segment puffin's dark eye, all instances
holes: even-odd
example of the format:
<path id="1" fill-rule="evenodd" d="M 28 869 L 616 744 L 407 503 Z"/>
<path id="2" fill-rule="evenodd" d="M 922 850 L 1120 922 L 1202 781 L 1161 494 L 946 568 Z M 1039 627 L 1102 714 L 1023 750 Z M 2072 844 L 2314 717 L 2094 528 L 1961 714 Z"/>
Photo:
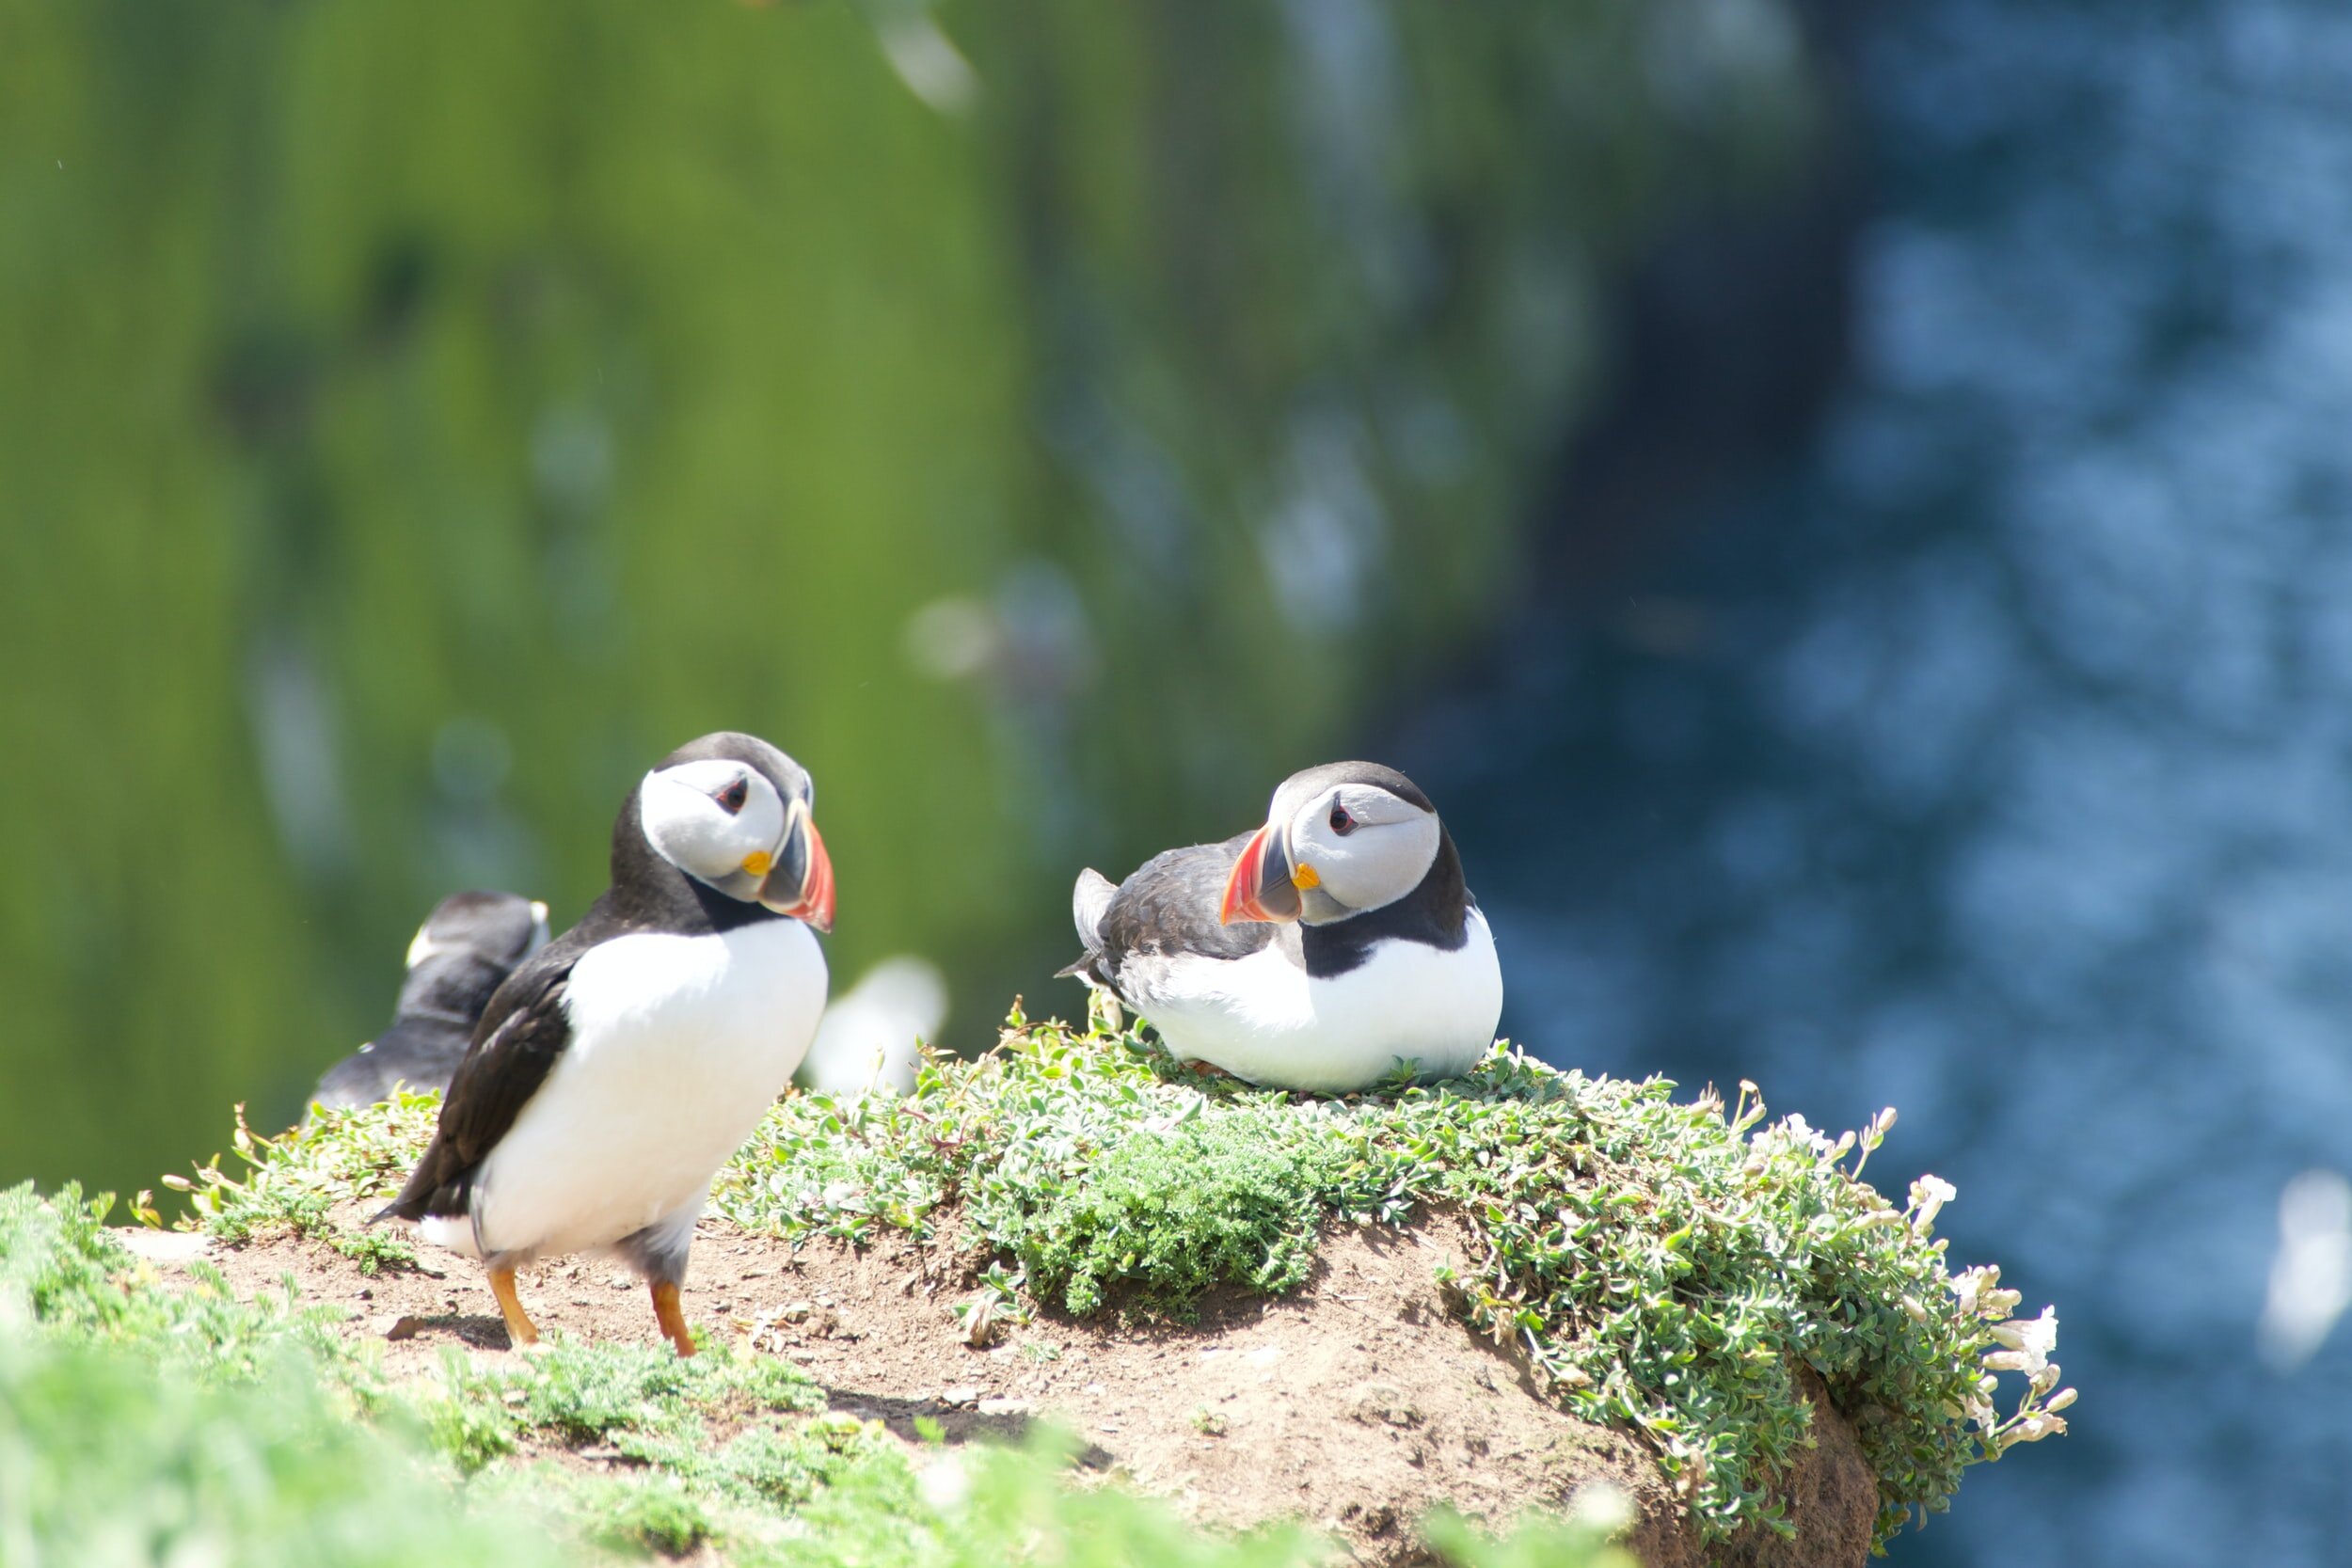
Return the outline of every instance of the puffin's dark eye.
<path id="1" fill-rule="evenodd" d="M 714 797 L 718 804 L 730 815 L 739 814 L 746 802 L 748 794 L 748 783 L 746 778 L 739 776 L 735 781 Z"/>
<path id="2" fill-rule="evenodd" d="M 1327 821 L 1333 832 L 1343 836 L 1349 834 L 1356 829 L 1357 822 L 1342 804 L 1334 802 Z"/>

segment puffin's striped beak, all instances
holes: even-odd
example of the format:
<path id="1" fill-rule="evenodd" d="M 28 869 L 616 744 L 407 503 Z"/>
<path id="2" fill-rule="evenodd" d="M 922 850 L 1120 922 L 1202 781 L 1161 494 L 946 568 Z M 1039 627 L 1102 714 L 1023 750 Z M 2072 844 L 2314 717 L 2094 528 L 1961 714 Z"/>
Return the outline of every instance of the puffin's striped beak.
<path id="1" fill-rule="evenodd" d="M 1301 899 L 1288 854 L 1274 825 L 1269 822 L 1251 837 L 1237 860 L 1224 891 L 1219 909 L 1220 925 L 1232 923 L 1236 920 L 1279 923 L 1297 920 L 1301 911 Z"/>
<path id="2" fill-rule="evenodd" d="M 759 903 L 778 913 L 796 918 L 821 932 L 831 931 L 834 911 L 834 878 L 829 857 L 811 816 L 796 802 L 791 819 L 779 852 L 760 886 L 757 895 Z"/>

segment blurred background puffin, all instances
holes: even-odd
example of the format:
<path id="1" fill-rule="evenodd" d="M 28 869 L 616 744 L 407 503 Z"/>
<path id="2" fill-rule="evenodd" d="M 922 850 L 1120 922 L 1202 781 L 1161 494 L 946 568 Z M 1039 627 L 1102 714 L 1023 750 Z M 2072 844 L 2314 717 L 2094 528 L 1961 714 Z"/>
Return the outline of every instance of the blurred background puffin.
<path id="1" fill-rule="evenodd" d="M 452 895 L 436 906 L 411 941 L 393 1022 L 384 1032 L 326 1070 L 311 1097 L 315 1104 L 333 1109 L 381 1101 L 401 1083 L 413 1090 L 445 1090 L 492 995 L 520 962 L 548 942 L 548 906 L 507 892 L 469 891 Z"/>
<path id="2" fill-rule="evenodd" d="M 1492 1046 L 1503 999 L 1499 962 L 1487 922 L 1468 889 L 1456 849 L 1429 799 L 1401 772 L 1374 763 L 1343 761 L 1295 773 L 1275 791 L 1265 824 L 1228 841 L 1164 851 L 1117 886 L 1090 868 L 1078 878 L 1073 915 L 1086 956 L 1064 972 L 1107 990 L 1152 1023 L 1178 1059 L 1207 1064 L 1261 1085 L 1332 1093 L 1361 1089 L 1410 1062 L 1423 1080 L 1462 1073 Z"/>
<path id="3" fill-rule="evenodd" d="M 514 1283 L 516 1266 L 544 1255 L 610 1250 L 647 1277 L 658 1325 L 681 1356 L 695 1351 L 678 1302 L 693 1228 L 715 1172 L 749 1134 L 806 1054 L 827 998 L 827 967 L 815 933 L 830 929 L 834 905 L 834 871 L 813 820 L 813 782 L 800 764 L 757 736 L 723 731 L 683 745 L 646 774 L 623 805 L 612 835 L 612 883 L 577 924 L 523 964 L 493 997 L 450 1085 L 436 1134 L 400 1195 L 375 1217 L 415 1220 L 425 1239 L 483 1260 L 514 1344 L 538 1338 Z"/>

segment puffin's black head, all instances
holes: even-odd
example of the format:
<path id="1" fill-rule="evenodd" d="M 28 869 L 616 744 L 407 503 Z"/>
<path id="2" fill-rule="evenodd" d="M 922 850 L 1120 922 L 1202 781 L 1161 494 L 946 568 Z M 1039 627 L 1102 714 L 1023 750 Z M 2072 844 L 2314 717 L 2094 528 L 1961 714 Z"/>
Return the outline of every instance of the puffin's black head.
<path id="1" fill-rule="evenodd" d="M 1241 920 L 1329 924 L 1390 904 L 1417 889 L 1450 845 L 1431 801 L 1411 781 L 1394 769 L 1364 761 L 1318 766 L 1291 776 L 1275 791 L 1266 824 L 1248 842 L 1229 879 L 1218 912 L 1222 924 Z"/>
<path id="2" fill-rule="evenodd" d="M 670 865 L 727 896 L 801 920 L 820 931 L 831 930 L 834 901 L 833 869 L 813 820 L 813 782 L 800 764 L 762 739 L 737 732 L 718 732 L 681 746 L 644 778 L 615 829 L 614 885 L 622 884 L 635 843 L 641 842 Z"/>
<path id="3" fill-rule="evenodd" d="M 465 951 L 510 970 L 548 940 L 547 905 L 508 893 L 469 890 L 450 895 L 438 903 L 414 936 L 405 962 L 412 971 L 428 958 L 453 951 Z"/>

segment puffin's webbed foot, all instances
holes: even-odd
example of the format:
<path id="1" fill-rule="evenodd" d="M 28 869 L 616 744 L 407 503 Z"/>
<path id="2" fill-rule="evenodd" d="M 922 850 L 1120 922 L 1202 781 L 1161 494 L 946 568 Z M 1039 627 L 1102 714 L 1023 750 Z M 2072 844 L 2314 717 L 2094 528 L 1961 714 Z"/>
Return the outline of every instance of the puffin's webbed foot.
<path id="1" fill-rule="evenodd" d="M 524 1311 L 516 1284 L 516 1272 L 513 1268 L 494 1268 L 488 1270 L 488 1282 L 501 1309 L 509 1334 L 511 1346 L 517 1349 L 537 1343 L 539 1338 L 538 1330 Z"/>
<path id="2" fill-rule="evenodd" d="M 673 1282 L 655 1280 L 650 1285 L 654 1312 L 662 1333 L 671 1341 L 680 1358 L 691 1357 L 697 1352 L 682 1311 L 678 1286 Z"/>

